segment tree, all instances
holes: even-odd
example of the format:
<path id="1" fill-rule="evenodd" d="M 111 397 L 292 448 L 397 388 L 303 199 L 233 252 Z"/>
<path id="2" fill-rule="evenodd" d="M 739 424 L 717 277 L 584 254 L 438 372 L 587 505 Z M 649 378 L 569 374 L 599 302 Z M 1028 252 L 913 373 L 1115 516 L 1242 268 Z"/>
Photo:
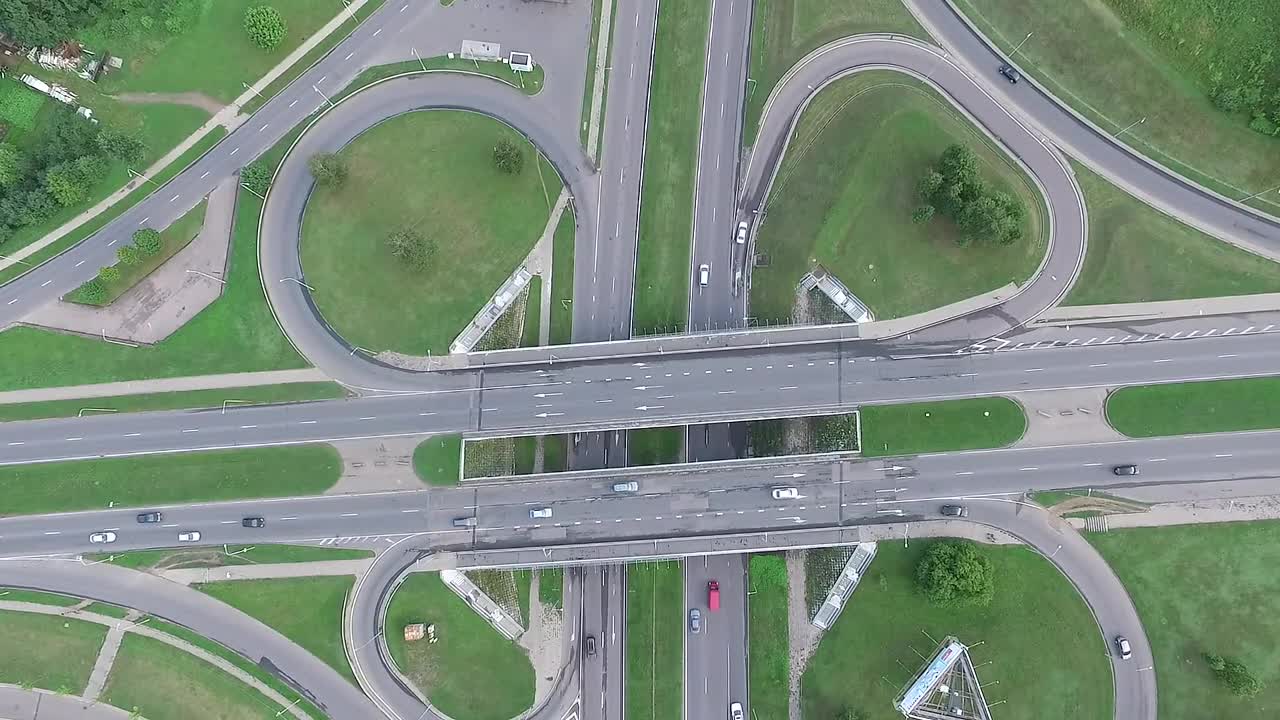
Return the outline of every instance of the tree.
<path id="1" fill-rule="evenodd" d="M 106 290 L 102 282 L 98 278 L 93 278 L 81 285 L 77 294 L 80 300 L 85 303 L 97 305 L 102 303 L 105 299 L 106 295 Z"/>
<path id="2" fill-rule="evenodd" d="M 146 150 L 145 145 L 141 139 L 130 133 L 105 127 L 98 133 L 96 141 L 98 146 L 106 155 L 128 163 L 139 163 L 143 158 Z"/>
<path id="3" fill-rule="evenodd" d="M 118 261 L 125 265 L 131 266 L 139 264 L 143 260 L 143 255 L 135 245 L 129 244 L 118 248 L 116 253 Z"/>
<path id="4" fill-rule="evenodd" d="M 261 195 L 265 196 L 273 173 L 264 161 L 256 161 L 240 169 L 240 181 L 252 191 Z"/>
<path id="5" fill-rule="evenodd" d="M 80 29 L 86 26 L 103 8 L 104 0 L 0 0 L 0 31 L 8 33 L 22 43 L 32 45 L 52 46 L 63 40 L 69 39 Z"/>
<path id="6" fill-rule="evenodd" d="M 14 145 L 7 143 L 0 143 L 0 187 L 7 188 L 13 188 L 22 178 L 22 158 L 21 151 Z"/>
<path id="7" fill-rule="evenodd" d="M 86 198 L 92 186 L 106 176 L 107 164 L 102 157 L 95 155 L 86 155 L 75 160 L 61 163 L 48 171 L 45 177 L 45 183 L 50 194 L 64 207 L 80 203 Z"/>
<path id="8" fill-rule="evenodd" d="M 286 23 L 278 10 L 271 6 L 260 5 L 247 8 L 244 18 L 244 27 L 250 39 L 260 47 L 270 50 L 278 46 L 283 40 L 287 32 Z"/>
<path id="9" fill-rule="evenodd" d="M 104 284 L 108 284 L 113 283 L 119 280 L 121 276 L 120 270 L 116 266 L 112 265 L 113 266 L 106 266 L 100 269 L 96 277 Z"/>
<path id="10" fill-rule="evenodd" d="M 948 147 L 941 155 L 937 166 L 931 169 L 917 184 L 917 190 L 925 203 L 912 212 L 912 222 L 921 223 L 928 222 L 937 211 L 952 219 L 963 232 L 958 241 L 962 246 L 982 242 L 992 242 L 998 244 L 1011 244 L 1023 236 L 1026 212 L 1021 202 L 1009 194 L 990 190 L 979 176 L 977 156 L 966 146 L 956 144 Z"/>
<path id="11" fill-rule="evenodd" d="M 157 230 L 150 228 L 143 228 L 134 232 L 132 237 L 134 245 L 142 256 L 153 256 L 159 253 L 162 247 L 162 240 L 160 234 Z"/>
<path id="12" fill-rule="evenodd" d="M 1203 657 L 1217 678 L 1235 695 L 1243 697 L 1252 697 L 1257 695 L 1264 687 L 1262 682 L 1252 674 L 1242 662 L 1217 655 L 1205 653 Z"/>
<path id="13" fill-rule="evenodd" d="M 926 204 L 918 207 L 913 211 L 911 218 L 914 223 L 919 224 L 924 224 L 929 222 L 933 217 L 935 213 L 935 208 L 931 205 Z"/>
<path id="14" fill-rule="evenodd" d="M 990 559 L 981 553 L 975 544 L 967 541 L 942 541 L 930 545 L 916 568 L 916 579 L 918 588 L 931 603 L 944 607 L 959 607 L 969 605 L 987 606 L 994 595 L 994 569 Z"/>
<path id="15" fill-rule="evenodd" d="M 312 175 L 319 184 L 324 185 L 339 186 L 346 180 L 348 169 L 345 160 L 337 154 L 331 153 L 318 153 L 308 158 L 308 166 Z"/>
<path id="16" fill-rule="evenodd" d="M 436 247 L 434 242 L 412 229 L 403 229 L 391 233 L 386 242 L 393 256 L 399 260 L 410 269 L 421 272 L 429 269 L 435 253 Z"/>
<path id="17" fill-rule="evenodd" d="M 502 138 L 493 149 L 493 158 L 496 168 L 500 171 L 511 175 L 519 174 L 522 169 L 524 158 L 521 148 L 508 138 Z"/>

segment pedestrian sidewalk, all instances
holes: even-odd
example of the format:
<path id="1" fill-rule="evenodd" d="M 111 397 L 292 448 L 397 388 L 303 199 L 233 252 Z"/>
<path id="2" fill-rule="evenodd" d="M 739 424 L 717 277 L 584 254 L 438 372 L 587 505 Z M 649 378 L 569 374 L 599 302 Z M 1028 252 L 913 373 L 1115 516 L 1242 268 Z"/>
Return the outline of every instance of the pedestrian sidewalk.
<path id="1" fill-rule="evenodd" d="M 142 177 L 148 179 L 174 162 L 216 128 L 221 126 L 232 132 L 249 118 L 241 114 L 240 108 L 286 72 L 364 6 L 370 0 L 344 0 L 344 7 L 327 23 L 243 93 L 143 172 Z M 137 177 L 101 201 L 35 242 L 0 259 L 0 271 L 42 250 L 109 209 L 129 195 L 143 180 Z"/>
<path id="2" fill-rule="evenodd" d="M 11 685 L 0 684 L 0 718 L 7 720 L 135 720 L 129 712 L 112 706 L 88 701 L 83 698 L 59 694 L 47 689 L 29 689 Z"/>
<path id="3" fill-rule="evenodd" d="M 158 573 L 162 578 L 184 585 L 231 580 L 241 580 L 350 575 L 359 576 L 366 573 L 376 558 L 323 561 L 227 566 L 212 568 L 195 568 L 164 570 Z"/>
<path id="4" fill-rule="evenodd" d="M 1154 527 L 1204 523 L 1239 522 L 1280 519 L 1280 496 L 1267 496 L 1228 498 L 1156 504 L 1144 512 L 1106 514 L 1106 527 L 1110 530 L 1125 528 Z M 1085 529 L 1089 518 L 1066 518 L 1075 529 Z"/>
<path id="5" fill-rule="evenodd" d="M 0 392 L 0 405 L 78 399 L 98 398 L 156 393 L 288 384 L 330 381 L 329 377 L 315 367 L 291 370 L 237 373 L 144 380 L 45 388 Z"/>
<path id="6" fill-rule="evenodd" d="M 1047 311 L 1033 322 L 1034 326 L 1058 326 L 1090 323 L 1100 321 L 1124 321 L 1170 319 L 1204 316 L 1229 315 L 1280 311 L 1280 292 L 1248 295 L 1149 302 L 1076 306 L 1058 306 Z"/>
<path id="7" fill-rule="evenodd" d="M 105 687 L 112 667 L 121 645 L 126 627 L 125 623 L 117 623 L 109 627 L 107 635 L 101 648 L 83 695 L 84 699 L 93 702 L 97 701 Z M 136 622 L 141 615 L 135 611 L 130 611 L 124 619 L 128 623 Z"/>

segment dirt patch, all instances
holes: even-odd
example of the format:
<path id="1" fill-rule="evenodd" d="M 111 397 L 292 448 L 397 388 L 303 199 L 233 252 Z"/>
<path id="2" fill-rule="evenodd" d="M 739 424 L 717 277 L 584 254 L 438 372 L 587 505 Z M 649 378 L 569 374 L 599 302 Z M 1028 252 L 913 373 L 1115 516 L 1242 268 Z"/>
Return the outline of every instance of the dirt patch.
<path id="1" fill-rule="evenodd" d="M 112 96 L 116 100 L 129 104 L 171 104 L 195 107 L 215 115 L 224 109 L 225 104 L 207 95 L 197 92 L 163 93 L 149 93 L 127 92 Z"/>
<path id="2" fill-rule="evenodd" d="M 1114 513 L 1128 513 L 1143 512 L 1147 510 L 1147 506 L 1140 503 L 1123 501 L 1118 499 L 1101 496 L 1087 497 L 1081 496 L 1072 498 L 1056 504 L 1047 510 L 1052 514 L 1060 517 L 1070 513 L 1088 511 L 1094 511 L 1105 514 Z"/>
<path id="3" fill-rule="evenodd" d="M 535 696 L 534 707 L 538 706 L 549 694 L 562 667 L 563 657 L 563 614 L 553 606 L 542 604 L 539 595 L 540 573 L 534 573 L 531 580 L 529 604 L 530 627 L 517 641 L 528 655 L 535 672 Z"/>
<path id="4" fill-rule="evenodd" d="M 806 579 L 805 551 L 787 551 L 785 555 L 788 579 L 788 621 L 790 652 L 789 701 L 789 720 L 801 720 L 800 699 L 800 685 L 802 676 L 808 661 L 816 649 L 822 633 L 809 620 L 805 595 Z"/>

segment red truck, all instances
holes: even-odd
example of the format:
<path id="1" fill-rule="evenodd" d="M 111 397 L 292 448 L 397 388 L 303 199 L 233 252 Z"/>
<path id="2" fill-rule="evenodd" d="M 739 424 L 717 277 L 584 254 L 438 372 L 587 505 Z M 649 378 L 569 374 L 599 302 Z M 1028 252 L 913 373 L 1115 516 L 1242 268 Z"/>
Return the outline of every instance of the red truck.
<path id="1" fill-rule="evenodd" d="M 712 580 L 708 582 L 707 586 L 708 594 L 708 607 L 710 611 L 718 611 L 720 607 L 720 593 L 719 586 L 717 581 Z"/>

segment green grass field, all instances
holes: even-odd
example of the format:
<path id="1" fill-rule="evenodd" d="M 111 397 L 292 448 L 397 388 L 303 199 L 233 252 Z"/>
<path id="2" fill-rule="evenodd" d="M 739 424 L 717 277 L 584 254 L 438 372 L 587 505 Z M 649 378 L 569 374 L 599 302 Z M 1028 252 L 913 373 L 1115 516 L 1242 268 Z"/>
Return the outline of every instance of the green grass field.
<path id="1" fill-rule="evenodd" d="M 94 602 L 83 608 L 87 612 L 94 613 L 111 617 L 122 619 L 126 617 L 130 611 L 126 608 L 106 603 Z"/>
<path id="2" fill-rule="evenodd" d="M 154 568 L 172 569 L 183 568 L 198 568 L 280 563 L 292 563 L 337 560 L 363 559 L 373 557 L 372 551 L 345 548 L 264 544 L 260 545 L 228 545 L 220 547 L 179 548 L 133 551 L 110 555 L 98 554 L 85 556 L 92 560 L 106 560 L 114 564 L 133 569 L 144 570 Z"/>
<path id="3" fill-rule="evenodd" d="M 557 609 L 563 609 L 563 593 L 564 573 L 563 568 L 556 567 L 554 568 L 543 568 L 539 570 L 539 599 L 542 604 L 551 606 Z"/>
<path id="4" fill-rule="evenodd" d="M 1017 441 L 1026 429 L 1025 413 L 1017 403 L 1000 396 L 935 402 L 863 407 L 861 411 L 862 455 L 869 457 L 1001 447 Z"/>
<path id="5" fill-rule="evenodd" d="M 1280 377 L 1263 377 L 1126 387 L 1109 394 L 1106 405 L 1107 420 L 1116 430 L 1130 437 L 1149 437 L 1173 435 L 1270 429 L 1280 427 Z"/>
<path id="6" fill-rule="evenodd" d="M 184 720 L 191 717 L 191 708 L 199 708 L 199 718 L 210 720 L 274 720 L 282 708 L 254 689 L 214 666 L 181 650 L 154 639 L 126 633 L 111 671 L 101 699 L 106 703 L 138 713 L 149 720 Z"/>
<path id="7" fill-rule="evenodd" d="M 395 663 L 436 708 L 447 715 L 472 720 L 508 720 L 530 707 L 534 700 L 534 670 L 523 650 L 493 629 L 443 584 L 436 573 L 417 573 L 409 576 L 393 595 L 387 611 L 385 637 Z M 405 643 L 402 632 L 404 626 L 413 623 L 435 624 L 438 642 L 430 645 L 426 640 Z"/>
<path id="8" fill-rule="evenodd" d="M 536 347 L 540 345 L 540 311 L 539 306 L 542 289 L 542 277 L 534 275 L 527 288 L 527 298 L 522 331 L 519 344 L 520 347 Z"/>
<path id="9" fill-rule="evenodd" d="M 318 188 L 311 196 L 302 224 L 301 258 L 307 282 L 316 289 L 312 297 L 326 321 L 350 343 L 375 351 L 392 350 L 418 355 L 447 353 L 449 344 L 524 258 L 542 232 L 551 206 L 561 188 L 558 176 L 527 142 L 496 120 L 460 111 L 427 111 L 401 115 L 372 128 L 343 150 L 351 175 L 341 188 Z M 382 244 L 389 233 L 414 227 L 438 244 L 432 268 L 418 273 L 402 267 Z M 494 168 L 491 149 L 504 137 L 524 147 L 524 171 L 513 177 Z M 418 189 L 412 193 L 402 192 L 407 185 Z"/>
<path id="10" fill-rule="evenodd" d="M 1160 163 L 1236 199 L 1273 187 L 1280 172 L 1280 141 L 1247 129 L 1247 116 L 1222 113 L 1213 107 L 1207 93 L 1210 77 L 1216 69 L 1236 70 L 1271 46 L 1280 20 L 1280 5 L 1266 0 L 1105 0 L 1098 2 L 1060 2 L 1056 0 L 957 0 L 957 6 L 1007 53 L 1031 31 L 1035 35 L 1019 49 L 1017 64 L 1077 110 L 1113 134 L 1146 116 L 1148 121 L 1127 131 L 1124 140 Z M 1273 213 L 1280 211 L 1280 195 L 1271 192 L 1262 208 Z"/>
<path id="11" fill-rule="evenodd" d="M 572 324 L 573 310 L 572 306 L 574 275 L 575 215 L 567 209 L 562 215 L 553 236 L 552 279 L 552 298 L 549 340 L 552 345 L 571 343 L 572 338 Z"/>
<path id="12" fill-rule="evenodd" d="M 40 604 L 68 607 L 78 604 L 81 599 L 59 594 L 28 590 L 6 588 L 0 585 L 0 600 L 12 602 L 28 602 Z"/>
<path id="13" fill-rule="evenodd" d="M 753 144 L 764 104 L 773 88 L 785 73 L 809 52 L 833 40 L 865 32 L 886 32 L 907 35 L 927 40 L 928 36 L 899 0 L 861 0 L 857 2 L 832 2 L 828 0 L 754 0 L 748 91 L 744 130 L 744 145 Z"/>
<path id="14" fill-rule="evenodd" d="M 944 636 L 953 635 L 967 644 L 983 643 L 971 651 L 989 702 L 1003 701 L 996 709 L 1001 720 L 1039 720 L 1043 718 L 1112 718 L 1112 685 L 1105 644 L 1086 605 L 1068 581 L 1036 552 L 1020 547 L 983 547 L 980 551 L 992 560 L 996 574 L 995 598 L 987 608 L 942 609 L 928 604 L 915 588 L 914 569 L 929 541 L 912 540 L 906 549 L 899 543 L 881 543 L 875 560 L 835 625 L 825 634 L 801 679 L 802 707 L 805 718 L 835 718 L 847 710 L 860 711 L 867 720 L 889 720 L 902 717 L 891 707 L 894 696 Z"/>
<path id="15" fill-rule="evenodd" d="M 415 448 L 413 459 L 413 467 L 418 478 L 429 485 L 446 486 L 457 485 L 461 478 L 461 445 L 462 441 L 460 436 L 439 436 L 425 440 Z"/>
<path id="16" fill-rule="evenodd" d="M 628 564 L 627 573 L 625 715 L 629 720 L 664 720 L 681 716 L 683 702 L 684 592 L 682 567 L 679 562 Z"/>
<path id="17" fill-rule="evenodd" d="M 681 3 L 668 3 L 660 6 L 651 80 L 647 130 L 635 276 L 633 320 L 636 331 L 686 325 L 695 174 L 698 152 L 699 122 L 710 4 L 707 0 L 694 0 Z"/>
<path id="18" fill-rule="evenodd" d="M 1280 292 L 1280 264 L 1252 254 L 1178 222 L 1133 197 L 1074 161 L 1073 167 L 1084 193 L 1089 215 L 1089 235 L 1085 265 L 1063 304 L 1072 305 L 1138 302 Z"/>
<path id="19" fill-rule="evenodd" d="M 93 303 L 84 297 L 83 287 L 66 295 L 65 299 L 74 302 L 102 306 L 110 305 L 122 295 L 143 280 L 193 241 L 201 231 L 207 206 L 207 201 L 201 201 L 197 206 L 165 228 L 160 232 L 161 242 L 161 251 L 154 256 L 146 257 L 139 263 L 130 266 L 120 261 L 114 264 L 120 274 L 119 279 L 113 282 L 102 282 L 105 289 L 105 296 L 101 302 Z"/>
<path id="20" fill-rule="evenodd" d="M 343 466 L 337 452 L 328 444 L 214 451 L 8 466 L 0 468 L 0 482 L 10 495 L 0 510 L 2 516 L 120 507 L 318 494 L 337 483 Z"/>
<path id="21" fill-rule="evenodd" d="M 748 631 L 748 664 L 751 714 L 754 720 L 788 720 L 790 657 L 788 615 L 789 602 L 785 560 L 781 554 L 771 555 L 752 555 L 749 560 Z"/>
<path id="22" fill-rule="evenodd" d="M 890 71 L 867 71 L 835 82 L 820 93 L 803 113 L 770 194 L 767 216 L 758 230 L 757 250 L 770 256 L 772 265 L 752 271 L 751 314 L 765 321 L 790 323 L 797 283 L 817 263 L 838 277 L 883 320 L 918 313 L 1028 279 L 1041 261 L 1046 245 L 1047 228 L 1042 201 L 1028 178 L 1001 151 L 936 93 L 910 77 Z M 915 186 L 948 145 L 965 143 L 978 154 L 981 174 L 992 186 L 1009 192 L 1021 200 L 1029 215 L 1023 240 L 1009 246 L 987 245 L 959 247 L 959 231 L 950 220 L 939 216 L 926 224 L 912 223 L 911 213 L 921 202 Z"/>
<path id="23" fill-rule="evenodd" d="M 97 398 L 10 404 L 0 404 L 0 422 L 67 417 L 75 417 L 91 407 L 87 414 L 109 412 L 136 412 L 170 410 L 222 408 L 225 401 L 235 407 L 243 407 L 250 404 L 288 403 L 341 398 L 346 396 L 346 391 L 340 384 L 329 382 L 311 382 L 266 386 L 255 386 L 210 390 L 182 391 Z"/>
<path id="24" fill-rule="evenodd" d="M 1154 652 L 1156 680 L 1159 688 L 1158 713 L 1161 720 L 1192 720 L 1259 716 L 1280 702 L 1280 649 L 1273 640 L 1280 632 L 1280 604 L 1280 578 L 1274 570 L 1280 560 L 1280 522 L 1264 521 L 1110 531 L 1087 535 L 1124 584 L 1135 605 Z M 1200 656 L 1206 652 L 1237 658 L 1266 684 L 1261 694 L 1251 700 L 1234 697 L 1219 684 Z"/>
<path id="25" fill-rule="evenodd" d="M 198 584 L 196 588 L 242 611 L 278 631 L 338 671 L 354 684 L 355 680 L 343 648 L 341 626 L 344 603 L 354 583 L 354 576 L 325 576 L 275 579 L 238 580 Z"/>
<path id="26" fill-rule="evenodd" d="M 660 428 L 647 428 L 627 431 L 628 466 L 658 465 L 679 462 L 684 442 L 684 427 L 662 427 Z"/>
<path id="27" fill-rule="evenodd" d="M 80 694 L 86 687 L 96 659 L 107 632 L 106 626 L 79 620 L 20 612 L 0 611 L 0 683 L 27 686 L 74 695 Z M 16 599 L 6 595 L 3 600 Z"/>

